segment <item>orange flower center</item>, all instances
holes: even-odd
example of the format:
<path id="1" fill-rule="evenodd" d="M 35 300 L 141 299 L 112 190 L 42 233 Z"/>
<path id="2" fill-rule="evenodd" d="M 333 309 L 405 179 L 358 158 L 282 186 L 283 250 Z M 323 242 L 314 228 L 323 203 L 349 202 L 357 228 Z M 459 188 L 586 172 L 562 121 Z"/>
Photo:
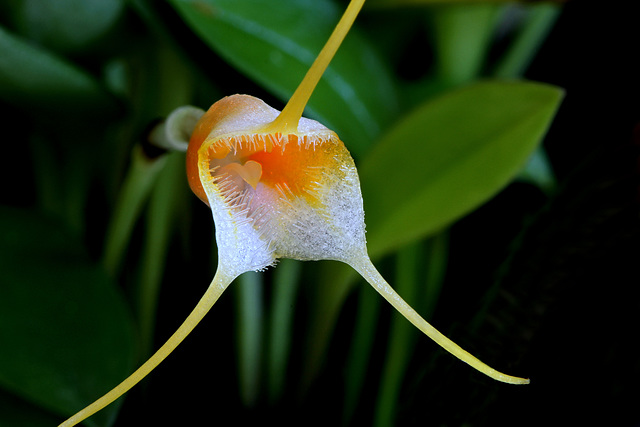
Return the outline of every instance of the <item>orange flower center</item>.
<path id="1" fill-rule="evenodd" d="M 285 140 L 277 135 L 248 135 L 218 140 L 207 148 L 207 156 L 212 181 L 231 206 L 243 207 L 247 196 L 266 189 L 275 190 L 279 198 L 302 198 L 312 205 L 318 204 L 318 191 L 322 188 L 325 172 L 334 174 L 340 170 L 339 157 L 341 144 L 330 139 L 324 140 L 316 140 L 306 136 L 289 135 Z"/>

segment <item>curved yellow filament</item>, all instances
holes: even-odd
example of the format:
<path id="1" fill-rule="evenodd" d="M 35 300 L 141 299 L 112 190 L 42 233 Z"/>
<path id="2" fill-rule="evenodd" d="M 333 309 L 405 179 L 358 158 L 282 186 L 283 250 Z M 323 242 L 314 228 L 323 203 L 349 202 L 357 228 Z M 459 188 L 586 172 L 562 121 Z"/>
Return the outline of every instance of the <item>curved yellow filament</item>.
<path id="1" fill-rule="evenodd" d="M 167 340 L 163 346 L 132 374 L 109 392 L 59 425 L 59 427 L 70 427 L 75 425 L 107 406 L 125 393 L 140 381 L 164 360 L 184 339 L 204 317 L 235 277 L 232 277 L 218 270 L 206 292 L 190 314 L 172 336 Z"/>
<path id="2" fill-rule="evenodd" d="M 298 123 L 303 113 L 305 107 L 316 86 L 350 29 L 365 1 L 366 0 L 352 0 L 321 51 L 292 96 L 276 119 L 270 124 L 265 127 L 261 132 L 266 133 L 280 133 L 284 135 L 297 133 Z"/>
<path id="3" fill-rule="evenodd" d="M 462 361 L 468 364 L 477 370 L 498 381 L 511 384 L 521 385 L 530 383 L 529 379 L 512 376 L 502 373 L 487 365 L 463 349 L 436 329 L 419 315 L 414 309 L 405 302 L 385 280 L 380 274 L 370 260 L 368 256 L 365 254 L 353 260 L 350 264 L 366 280 L 399 312 L 421 331 L 444 349 Z"/>

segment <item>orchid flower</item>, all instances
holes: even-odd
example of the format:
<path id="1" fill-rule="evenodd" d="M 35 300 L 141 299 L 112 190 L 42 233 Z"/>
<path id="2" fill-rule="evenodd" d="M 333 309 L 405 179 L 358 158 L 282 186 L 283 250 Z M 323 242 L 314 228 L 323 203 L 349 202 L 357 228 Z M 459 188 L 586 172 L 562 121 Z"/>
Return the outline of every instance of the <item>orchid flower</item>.
<path id="1" fill-rule="evenodd" d="M 213 104 L 195 125 L 186 154 L 187 171 L 190 187 L 197 196 L 211 208 L 215 225 L 219 259 L 216 274 L 201 300 L 179 328 L 155 354 L 130 376 L 108 393 L 67 420 L 60 426 L 73 426 L 108 405 L 135 385 L 168 356 L 196 326 L 236 277 L 245 272 L 262 270 L 275 264 L 280 257 L 301 260 L 336 260 L 349 264 L 380 293 L 387 301 L 420 330 L 453 355 L 496 380 L 513 384 L 527 384 L 529 380 L 504 374 L 486 365 L 443 335 L 428 323 L 400 297 L 378 272 L 368 256 L 366 245 L 363 203 L 358 175 L 352 157 L 336 133 L 316 121 L 300 117 L 309 97 L 362 7 L 364 0 L 352 0 L 325 46 L 281 113 L 259 99 L 248 95 L 228 96 Z"/>

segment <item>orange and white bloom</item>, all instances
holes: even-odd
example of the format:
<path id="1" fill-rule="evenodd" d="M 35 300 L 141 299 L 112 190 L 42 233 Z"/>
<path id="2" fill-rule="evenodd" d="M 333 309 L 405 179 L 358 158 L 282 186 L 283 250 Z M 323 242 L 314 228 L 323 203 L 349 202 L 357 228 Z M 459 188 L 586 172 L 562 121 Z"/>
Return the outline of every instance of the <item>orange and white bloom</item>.
<path id="1" fill-rule="evenodd" d="M 358 177 L 352 157 L 336 134 L 317 121 L 301 118 L 295 133 L 266 133 L 262 131 L 281 113 L 259 99 L 248 95 L 233 95 L 216 102 L 199 121 L 192 135 L 187 154 L 187 172 L 190 185 L 195 194 L 211 207 L 215 224 L 219 256 L 219 267 L 234 275 L 253 270 L 260 270 L 271 265 L 279 258 L 291 258 L 301 260 L 332 259 L 347 262 L 357 254 L 361 256 L 366 253 L 363 206 Z"/>

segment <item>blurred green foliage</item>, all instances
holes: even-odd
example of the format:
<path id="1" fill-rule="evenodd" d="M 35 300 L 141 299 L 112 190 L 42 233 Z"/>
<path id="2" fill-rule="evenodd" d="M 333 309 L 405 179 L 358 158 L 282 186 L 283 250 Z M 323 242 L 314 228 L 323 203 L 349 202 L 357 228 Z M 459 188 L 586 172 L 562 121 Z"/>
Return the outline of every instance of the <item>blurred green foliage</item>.
<path id="1" fill-rule="evenodd" d="M 11 0 L 0 5 L 0 106 L 8 140 L 7 156 L 21 159 L 21 171 L 0 208 L 0 409 L 0 426 L 45 425 L 72 414 L 119 382 L 176 327 L 214 270 L 213 226 L 205 206 L 189 194 L 181 153 L 165 153 L 149 147 L 146 134 L 152 124 L 183 104 L 205 108 L 224 95 L 242 92 L 262 97 L 276 108 L 283 106 L 330 33 L 346 3 L 332 0 L 211 0 L 189 1 Z M 382 0 L 365 9 L 310 100 L 306 113 L 339 133 L 360 168 L 371 255 L 396 278 L 400 293 L 428 318 L 434 311 L 447 271 L 449 228 L 521 177 L 549 192 L 555 185 L 541 144 L 564 92 L 557 87 L 522 80 L 522 75 L 556 18 L 560 7 L 548 4 L 424 4 L 408 9 Z M 207 347 L 197 347 L 197 338 L 184 342 L 186 358 L 166 361 L 175 369 L 200 363 L 212 376 L 182 379 L 189 390 L 176 392 L 174 376 L 144 384 L 121 413 L 117 404 L 88 420 L 86 425 L 149 425 L 155 417 L 167 421 L 186 411 L 197 425 L 203 413 L 191 408 L 206 404 L 215 417 L 270 413 L 274 419 L 332 405 L 320 418 L 336 424 L 363 413 L 377 425 L 394 425 L 403 382 L 411 369 L 422 374 L 439 369 L 437 359 L 415 360 L 411 350 L 419 335 L 394 317 L 391 324 L 368 289 L 352 293 L 355 276 L 338 263 L 301 264 L 285 260 L 274 272 L 245 276 L 234 295 L 238 302 L 235 317 L 222 299 L 213 311 L 221 312 Z M 317 403 L 320 391 L 337 383 L 346 391 L 332 389 L 328 403 Z M 169 415 L 162 403 L 179 401 Z"/>

